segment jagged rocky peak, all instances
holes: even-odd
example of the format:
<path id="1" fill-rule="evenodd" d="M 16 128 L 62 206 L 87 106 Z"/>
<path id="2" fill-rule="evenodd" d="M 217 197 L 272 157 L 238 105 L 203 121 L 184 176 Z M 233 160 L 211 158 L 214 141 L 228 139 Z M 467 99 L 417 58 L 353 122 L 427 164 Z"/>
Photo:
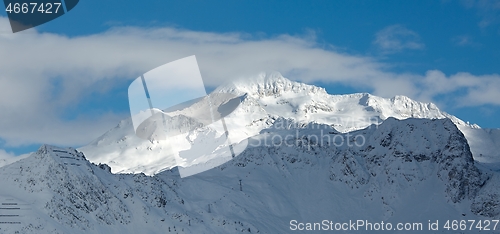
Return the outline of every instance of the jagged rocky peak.
<path id="1" fill-rule="evenodd" d="M 389 99 L 376 96 L 372 95 L 368 93 L 357 93 L 349 95 L 349 98 L 354 98 L 359 99 L 359 105 L 365 106 L 380 111 L 388 110 L 392 110 L 412 112 L 418 115 L 416 116 L 407 116 L 410 117 L 420 117 L 417 116 L 426 113 L 430 114 L 434 113 L 435 117 L 444 118 L 444 116 L 436 105 L 432 103 L 419 102 L 412 99 L 406 96 L 402 95 L 397 95 Z"/>
<path id="2" fill-rule="evenodd" d="M 43 144 L 35 153 L 39 154 L 55 156 L 62 155 L 59 157 L 73 157 L 75 158 L 86 159 L 83 153 L 78 151 L 72 147 L 64 148 L 59 147 L 46 144 Z"/>
<path id="3" fill-rule="evenodd" d="M 220 92 L 229 92 L 241 94 L 247 93 L 249 95 L 255 97 L 273 96 L 278 97 L 288 92 L 297 93 L 304 93 L 304 92 L 316 94 L 327 94 L 325 89 L 317 86 L 292 81 L 284 77 L 278 72 L 262 72 L 256 76 L 246 77 L 242 77 L 233 81 L 231 84 L 221 86 L 217 90 Z"/>
<path id="4" fill-rule="evenodd" d="M 342 95 L 334 95 L 328 94 L 324 88 L 297 82 L 289 80 L 277 72 L 264 72 L 254 76 L 241 78 L 237 79 L 230 83 L 219 87 L 215 92 L 226 92 L 241 95 L 245 94 L 252 99 L 258 100 L 272 97 L 282 99 L 288 99 L 300 96 L 309 96 L 314 101 L 313 104 L 324 103 L 328 105 L 335 105 L 343 103 L 348 103 L 357 104 L 364 107 L 368 111 L 374 111 L 381 114 L 382 119 L 393 116 L 394 117 L 408 118 L 412 117 L 419 118 L 450 118 L 455 124 L 462 125 L 469 125 L 455 117 L 442 112 L 435 104 L 415 101 L 406 96 L 398 95 L 391 98 L 385 98 L 372 95 L 368 93 L 358 93 Z"/>
<path id="5" fill-rule="evenodd" d="M 390 99 L 390 101 L 396 106 L 402 107 L 410 109 L 415 109 L 421 111 L 439 111 L 438 107 L 433 103 L 419 102 L 415 101 L 406 96 L 401 95 L 397 95 Z"/>

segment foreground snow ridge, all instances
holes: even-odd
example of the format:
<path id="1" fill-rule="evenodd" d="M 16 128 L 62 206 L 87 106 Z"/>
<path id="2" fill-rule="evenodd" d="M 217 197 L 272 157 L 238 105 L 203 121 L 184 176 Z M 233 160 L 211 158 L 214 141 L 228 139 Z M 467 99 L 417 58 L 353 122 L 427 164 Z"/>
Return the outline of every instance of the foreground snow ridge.
<path id="1" fill-rule="evenodd" d="M 352 220 L 368 220 L 372 222 L 420 222 L 426 224 L 430 220 L 492 219 L 500 218 L 499 173 L 476 165 L 465 137 L 450 119 L 413 119 L 399 120 L 389 117 L 382 124 L 349 133 L 336 132 L 332 126 L 312 123 L 307 128 L 282 130 L 270 128 L 250 138 L 248 148 L 236 158 L 218 167 L 187 178 L 180 178 L 176 167 L 149 176 L 142 174 L 113 174 L 109 166 L 90 163 L 84 154 L 72 148 L 61 148 L 45 145 L 29 157 L 1 168 L 2 179 L 0 183 L 2 204 L 16 204 L 22 209 L 9 211 L 13 216 L 0 216 L 4 223 L 0 224 L 0 233 L 99 233 L 236 233 L 289 233 L 291 220 L 302 222 L 320 222 L 325 219 L 341 222 Z M 320 142 L 310 136 L 328 128 L 329 134 L 347 138 L 348 133 L 353 137 L 361 136 L 366 140 L 364 144 L 336 146 L 334 140 Z M 291 135 L 284 144 L 260 144 L 266 141 L 272 142 L 275 135 Z"/>

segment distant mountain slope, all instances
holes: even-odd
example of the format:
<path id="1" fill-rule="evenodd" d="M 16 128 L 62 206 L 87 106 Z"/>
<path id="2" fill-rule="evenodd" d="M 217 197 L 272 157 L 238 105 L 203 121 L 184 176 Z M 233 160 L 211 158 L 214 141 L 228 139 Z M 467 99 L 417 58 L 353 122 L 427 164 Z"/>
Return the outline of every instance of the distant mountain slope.
<path id="1" fill-rule="evenodd" d="M 453 116 L 441 111 L 433 103 L 423 103 L 412 100 L 404 96 L 398 96 L 388 99 L 379 97 L 364 93 L 345 95 L 329 95 L 323 88 L 291 81 L 283 77 L 278 73 L 263 73 L 248 79 L 241 79 L 217 88 L 214 92 L 234 94 L 241 97 L 242 103 L 233 113 L 225 118 L 234 142 L 256 135 L 272 125 L 278 119 L 282 118 L 287 119 L 286 128 L 300 128 L 310 123 L 326 124 L 332 126 L 338 132 L 348 132 L 365 128 L 373 124 L 379 124 L 390 116 L 398 119 L 415 118 L 439 119 L 448 118 L 459 127 L 469 141 L 475 159 L 482 162 L 495 163 L 500 163 L 500 130 L 485 130 L 476 125 L 471 125 Z M 183 145 L 177 142 L 153 141 L 145 141 L 137 137 L 134 133 L 130 118 L 122 121 L 115 127 L 88 145 L 81 148 L 91 162 L 108 164 L 114 173 L 143 173 L 150 175 L 157 173 L 166 168 L 171 168 L 176 165 L 175 158 L 168 152 L 172 145 Z M 192 141 L 196 138 L 209 137 L 211 133 L 222 134 L 221 130 L 211 129 L 197 131 L 193 134 L 185 134 L 179 137 Z"/>
<path id="2" fill-rule="evenodd" d="M 450 120 L 409 119 L 405 120 L 388 119 L 380 125 L 349 133 L 336 133 L 329 125 L 311 124 L 299 130 L 277 128 L 287 119 L 279 118 L 265 131 L 251 138 L 247 149 L 232 161 L 203 173 L 181 179 L 175 169 L 163 171 L 151 177 L 143 174 L 112 174 L 108 166 L 90 164 L 83 154 L 71 149 L 43 146 L 29 157 L 0 168 L 1 207 L 22 207 L 18 210 L 7 210 L 12 216 L 0 216 L 0 222 L 13 222 L 13 224 L 0 223 L 0 233 L 13 233 L 17 230 L 23 233 L 215 233 L 290 233 L 290 222 L 321 222 L 326 219 L 338 222 L 353 220 L 367 220 L 371 222 L 421 222 L 426 229 L 429 220 L 478 219 L 500 219 L 500 194 L 498 173 L 476 167 L 465 137 Z M 442 233 L 454 233 L 441 229 Z M 322 138 L 313 137 L 323 134 Z"/>

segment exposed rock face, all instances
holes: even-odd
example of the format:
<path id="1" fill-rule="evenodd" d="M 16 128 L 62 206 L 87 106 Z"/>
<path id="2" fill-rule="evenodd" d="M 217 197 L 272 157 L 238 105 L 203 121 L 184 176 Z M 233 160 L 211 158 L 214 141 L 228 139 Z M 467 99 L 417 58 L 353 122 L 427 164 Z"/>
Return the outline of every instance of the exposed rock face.
<path id="1" fill-rule="evenodd" d="M 274 74 L 259 76 L 255 81 L 236 82 L 218 90 L 241 94 L 243 101 L 234 114 L 241 131 L 251 136 L 246 149 L 234 159 L 218 167 L 187 178 L 180 178 L 177 169 L 169 158 L 154 158 L 161 150 L 162 144 L 155 140 L 145 141 L 134 136 L 130 120 L 125 120 L 86 148 L 86 155 L 71 148 L 61 148 L 45 145 L 29 157 L 0 168 L 0 198 L 2 206 L 21 207 L 11 216 L 0 216 L 0 222 L 14 223 L 0 226 L 1 233 L 128 233 L 132 232 L 161 233 L 281 233 L 289 231 L 289 223 L 291 219 L 309 222 L 320 222 L 325 219 L 340 221 L 364 219 L 376 222 L 426 222 L 430 219 L 448 220 L 500 218 L 500 179 L 498 171 L 490 170 L 475 161 L 462 127 L 478 129 L 440 111 L 433 104 L 419 103 L 402 96 L 385 99 L 366 94 L 340 95 L 328 95 L 323 88 L 293 82 Z M 215 130 L 207 128 L 202 131 L 194 130 L 186 136 L 193 141 L 202 141 L 204 135 L 214 134 Z M 349 116 L 354 123 L 337 122 L 338 118 Z M 374 119 L 376 124 L 365 120 L 367 116 Z M 112 174 L 117 171 L 137 174 Z"/>
<path id="2" fill-rule="evenodd" d="M 30 204 L 30 212 L 25 210 L 18 226 L 2 226 L 2 231 L 21 231 L 26 233 L 91 232 L 144 230 L 154 232 L 169 230 L 175 233 L 211 232 L 224 233 L 245 232 L 270 233 L 286 230 L 289 219 L 332 217 L 332 219 L 354 218 L 381 219 L 387 221 L 397 218 L 418 219 L 414 214 L 433 215 L 442 219 L 461 218 L 464 211 L 473 219 L 475 215 L 498 218 L 500 213 L 498 173 L 480 171 L 475 164 L 464 136 L 449 119 L 434 120 L 416 119 L 399 120 L 390 118 L 380 125 L 345 134 L 335 132 L 329 125 L 311 124 L 298 127 L 282 128 L 281 119 L 274 120 L 275 128 L 269 128 L 251 139 L 250 146 L 241 155 L 221 166 L 182 180 L 175 169 L 164 171 L 151 177 L 143 174 L 112 174 L 108 165 L 96 165 L 87 161 L 84 155 L 76 150 L 45 146 L 29 157 L 0 169 L 2 176 L 0 186 L 15 199 Z M 413 212 L 406 212 L 409 205 Z"/>
<path id="3" fill-rule="evenodd" d="M 499 187 L 500 183 L 498 171 L 497 173 L 493 173 L 492 177 L 488 179 L 480 192 L 473 200 L 471 207 L 472 213 L 479 215 L 492 218 L 496 218 L 500 217 L 500 191 Z"/>

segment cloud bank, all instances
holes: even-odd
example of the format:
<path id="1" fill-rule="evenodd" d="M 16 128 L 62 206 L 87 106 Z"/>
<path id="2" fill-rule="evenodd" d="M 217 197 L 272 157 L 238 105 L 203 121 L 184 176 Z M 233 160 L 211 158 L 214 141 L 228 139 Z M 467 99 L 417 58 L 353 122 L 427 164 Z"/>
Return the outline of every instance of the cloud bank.
<path id="1" fill-rule="evenodd" d="M 165 63 L 196 54 L 205 85 L 216 86 L 229 79 L 254 75 L 262 71 L 278 71 L 288 78 L 308 83 L 321 82 L 349 85 L 382 96 L 405 95 L 421 101 L 434 101 L 441 95 L 457 95 L 453 105 L 476 106 L 487 104 L 500 105 L 499 74 L 478 76 L 467 73 L 459 73 L 448 76 L 437 70 L 429 71 L 425 74 L 397 73 L 391 72 L 389 64 L 384 64 L 370 57 L 343 53 L 317 43 L 314 37 L 282 35 L 264 38 L 255 38 L 251 35 L 240 33 L 219 33 L 192 31 L 169 27 L 156 28 L 119 27 L 97 34 L 75 37 L 39 32 L 32 30 L 15 34 L 0 33 L 0 136 L 5 142 L 4 146 L 14 147 L 36 143 L 78 146 L 88 143 L 116 124 L 120 119 L 128 117 L 126 113 L 107 112 L 96 115 L 72 108 L 86 98 L 107 94 L 115 82 L 130 82 L 141 74 Z M 398 27 L 389 28 L 377 35 L 380 45 L 395 49 L 420 49 L 424 44 L 409 41 L 389 42 L 394 39 L 386 33 L 414 37 L 413 33 Z M 0 18 L 0 32 L 10 31 L 7 18 Z M 76 111 L 76 118 L 66 119 L 67 111 Z"/>

